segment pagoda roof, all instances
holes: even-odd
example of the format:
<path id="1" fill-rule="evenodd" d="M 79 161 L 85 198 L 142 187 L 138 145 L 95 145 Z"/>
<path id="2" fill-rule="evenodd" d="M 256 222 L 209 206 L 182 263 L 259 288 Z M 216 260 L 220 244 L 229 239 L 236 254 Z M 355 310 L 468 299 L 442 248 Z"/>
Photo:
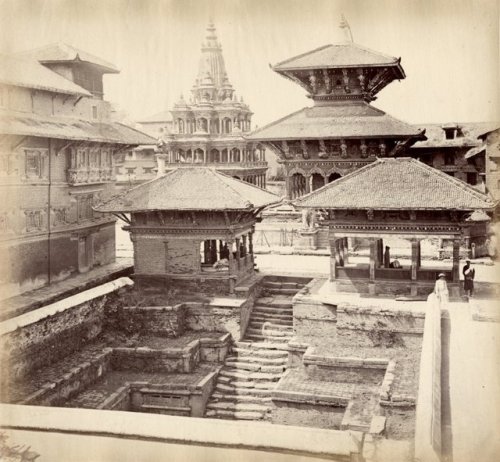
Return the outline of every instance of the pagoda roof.
<path id="1" fill-rule="evenodd" d="M 413 210 L 461 210 L 465 211 L 482 210 L 492 210 L 495 206 L 494 201 L 488 196 L 477 191 L 462 181 L 412 158 L 403 157 L 379 159 L 299 199 L 294 203 L 299 207 L 333 209 Z"/>
<path id="2" fill-rule="evenodd" d="M 260 141 L 303 139 L 351 138 L 392 137 L 397 138 L 418 137 L 425 138 L 420 129 L 397 119 L 363 101 L 359 101 L 351 104 L 341 103 L 319 106 L 307 107 L 258 129 L 247 135 L 247 139 Z"/>
<path id="3" fill-rule="evenodd" d="M 207 167 L 193 167 L 191 168 L 179 168 L 171 171 L 163 176 L 142 184 L 116 196 L 96 207 L 95 210 L 99 212 L 135 212 L 176 210 L 181 211 L 225 211 L 250 210 L 264 207 L 279 202 L 280 198 L 276 195 L 258 187 L 234 178 Z"/>
<path id="4" fill-rule="evenodd" d="M 400 74 L 399 78 L 405 78 L 404 72 L 400 64 L 400 59 L 380 53 L 359 45 L 352 42 L 346 42 L 335 44 L 329 44 L 315 49 L 280 62 L 271 67 L 277 72 L 281 71 L 335 68 L 362 67 L 376 67 L 393 66 L 397 68 Z"/>
<path id="5" fill-rule="evenodd" d="M 146 117 L 142 118 L 140 120 L 136 121 L 141 124 L 154 123 L 168 122 L 172 122 L 173 118 L 170 110 L 165 110 L 167 111 L 162 111 Z"/>
<path id="6" fill-rule="evenodd" d="M 99 68 L 104 73 L 119 73 L 120 71 L 112 64 L 85 51 L 80 50 L 72 46 L 65 43 L 59 42 L 18 54 L 33 57 L 42 64 L 46 64 L 62 62 L 77 62 L 79 61 L 89 63 Z"/>

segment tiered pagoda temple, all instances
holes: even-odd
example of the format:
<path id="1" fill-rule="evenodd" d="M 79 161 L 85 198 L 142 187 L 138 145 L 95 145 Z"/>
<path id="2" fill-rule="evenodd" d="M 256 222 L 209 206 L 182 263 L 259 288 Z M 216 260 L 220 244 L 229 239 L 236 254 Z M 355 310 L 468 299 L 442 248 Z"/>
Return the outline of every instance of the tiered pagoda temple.
<path id="1" fill-rule="evenodd" d="M 324 46 L 281 62 L 271 67 L 274 71 L 305 88 L 309 96 L 314 102 L 314 106 L 304 108 L 253 132 L 247 139 L 261 142 L 275 152 L 284 168 L 286 199 L 293 199 L 299 197 L 374 161 L 377 157 L 381 158 L 393 156 L 418 140 L 425 139 L 424 132 L 391 116 L 369 104 L 383 88 L 394 80 L 404 79 L 405 75 L 399 58 L 390 57 L 370 50 L 351 42 Z"/>
<path id="2" fill-rule="evenodd" d="M 214 169 L 201 167 L 171 169 L 166 175 L 130 189 L 95 208 L 97 212 L 112 213 L 129 224 L 124 228 L 130 232 L 134 250 L 134 266 L 136 280 L 154 284 L 158 282 L 163 285 L 166 281 L 181 288 L 221 294 L 233 294 L 236 286 L 254 274 L 253 235 L 257 216 L 264 207 L 279 202 L 279 197 L 260 188 L 220 173 Z"/>
<path id="3" fill-rule="evenodd" d="M 202 53 L 199 65 L 198 75 L 193 86 L 191 99 L 187 102 L 182 96 L 172 109 L 173 128 L 169 134 L 165 132 L 159 144 L 158 165 L 158 176 L 172 169 L 185 166 L 204 166 L 213 167 L 226 174 L 261 187 L 265 187 L 267 166 L 264 147 L 257 142 L 245 140 L 244 134 L 250 132 L 252 112 L 241 96 L 238 100 L 227 75 L 221 46 L 217 38 L 214 25 L 209 23 L 206 39 L 202 46 Z"/>
<path id="4" fill-rule="evenodd" d="M 393 159 L 380 159 L 330 184 L 295 201 L 297 207 L 328 211 L 328 216 L 324 223 L 329 227 L 329 238 L 331 258 L 330 280 L 335 282 L 337 291 L 377 294 L 429 295 L 439 273 L 445 273 L 452 296 L 458 296 L 460 248 L 462 241 L 467 239 L 475 225 L 472 215 L 478 211 L 491 214 L 496 204 L 490 197 L 479 192 L 462 181 L 412 158 L 401 157 Z M 435 265 L 422 265 L 420 241 L 429 238 L 449 239 L 453 241 L 452 267 L 439 267 Z M 411 250 L 410 264 L 396 264 L 383 240 L 395 236 L 406 239 Z M 350 263 L 348 255 L 348 238 L 367 238 L 371 244 L 368 263 Z"/>

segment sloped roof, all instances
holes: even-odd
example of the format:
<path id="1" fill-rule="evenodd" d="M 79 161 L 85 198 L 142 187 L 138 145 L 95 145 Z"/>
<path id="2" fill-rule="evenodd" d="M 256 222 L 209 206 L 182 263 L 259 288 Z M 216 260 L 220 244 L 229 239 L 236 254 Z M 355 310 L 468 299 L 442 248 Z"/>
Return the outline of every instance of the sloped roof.
<path id="1" fill-rule="evenodd" d="M 117 73 L 121 72 L 112 64 L 85 51 L 80 50 L 68 44 L 60 42 L 24 52 L 19 55 L 29 56 L 35 59 L 41 63 L 54 63 L 61 62 L 78 61 L 78 60 L 92 64 L 100 68 L 105 73 Z"/>
<path id="2" fill-rule="evenodd" d="M 190 168 L 178 168 L 161 177 L 135 187 L 114 197 L 94 209 L 100 212 L 129 212 L 171 210 L 205 210 L 209 211 L 224 210 L 251 210 L 279 202 L 280 198 L 276 195 L 258 187 L 218 172 L 214 169 L 205 167 L 194 167 Z"/>
<path id="3" fill-rule="evenodd" d="M 299 207 L 305 207 L 335 209 L 365 209 L 398 210 L 490 210 L 496 205 L 489 197 L 475 190 L 465 183 L 438 170 L 412 158 L 401 158 L 387 158 L 379 159 L 299 199 L 294 203 Z"/>
<path id="4" fill-rule="evenodd" d="M 0 114 L 0 134 L 20 135 L 61 139 L 102 142 L 122 144 L 156 144 L 156 140 L 142 132 L 123 124 L 116 122 L 111 122 L 103 123 L 66 117 L 47 116 L 43 116 L 31 114 L 5 112 Z"/>
<path id="5" fill-rule="evenodd" d="M 427 140 L 418 141 L 411 148 L 440 148 L 447 147 L 456 148 L 465 147 L 463 148 L 480 146 L 481 142 L 478 137 L 487 132 L 499 127 L 499 123 L 491 122 L 471 122 L 462 123 L 424 123 L 417 125 L 421 128 L 425 128 Z M 454 128 L 459 127 L 461 131 L 461 136 L 456 136 L 452 139 L 446 139 L 444 128 Z"/>
<path id="6" fill-rule="evenodd" d="M 254 131 L 245 137 L 252 140 L 278 140 L 332 138 L 352 138 L 387 137 L 402 138 L 419 136 L 422 132 L 414 126 L 399 120 L 372 106 L 365 102 L 359 101 L 351 104 L 333 104 L 326 106 L 319 106 L 307 107 Z"/>
<path id="7" fill-rule="evenodd" d="M 328 68 L 362 67 L 383 66 L 395 66 L 401 68 L 399 59 L 369 49 L 352 42 L 346 42 L 335 44 L 329 44 L 315 49 L 280 62 L 273 66 L 273 70 L 278 71 L 307 69 Z"/>
<path id="8" fill-rule="evenodd" d="M 0 55 L 0 83 L 10 85 L 65 94 L 92 96 L 88 91 L 47 68 L 35 60 L 27 57 L 22 57 L 7 55 Z"/>

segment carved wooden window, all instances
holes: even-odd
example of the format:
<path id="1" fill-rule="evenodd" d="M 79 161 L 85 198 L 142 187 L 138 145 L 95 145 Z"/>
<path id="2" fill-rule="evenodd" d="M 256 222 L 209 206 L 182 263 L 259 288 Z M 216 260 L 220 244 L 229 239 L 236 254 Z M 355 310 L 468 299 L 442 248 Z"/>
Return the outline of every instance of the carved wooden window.
<path id="1" fill-rule="evenodd" d="M 87 166 L 87 149 L 83 148 L 77 150 L 77 168 L 80 169 L 85 169 Z"/>
<path id="2" fill-rule="evenodd" d="M 83 196 L 78 196 L 77 200 L 78 220 L 85 220 L 93 218 L 93 212 L 92 208 L 93 200 L 93 195 L 87 195 Z"/>
<path id="3" fill-rule="evenodd" d="M 35 179 L 41 179 L 47 177 L 45 170 L 48 151 L 45 149 L 25 149 L 25 174 L 26 178 Z"/>
<path id="4" fill-rule="evenodd" d="M 0 175 L 3 176 L 10 175 L 12 171 L 12 158 L 10 154 L 6 153 L 0 153 Z"/>
<path id="5" fill-rule="evenodd" d="M 32 210 L 30 211 L 25 211 L 26 217 L 26 228 L 27 232 L 35 231 L 37 230 L 41 230 L 43 225 L 42 214 L 40 210 Z"/>

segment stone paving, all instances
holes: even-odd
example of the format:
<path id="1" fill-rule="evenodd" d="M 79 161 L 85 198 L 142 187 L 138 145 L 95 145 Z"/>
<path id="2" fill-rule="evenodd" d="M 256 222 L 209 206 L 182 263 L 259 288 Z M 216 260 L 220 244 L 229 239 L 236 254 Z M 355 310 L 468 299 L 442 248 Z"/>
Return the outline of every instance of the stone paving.
<path id="1" fill-rule="evenodd" d="M 71 295 L 78 293 L 122 276 L 128 275 L 132 272 L 133 266 L 133 261 L 129 258 L 122 258 L 111 264 L 95 268 L 85 273 L 78 274 L 62 281 L 16 296 L 5 299 L 0 301 L 0 320 L 11 318 L 45 305 L 49 304 Z"/>

